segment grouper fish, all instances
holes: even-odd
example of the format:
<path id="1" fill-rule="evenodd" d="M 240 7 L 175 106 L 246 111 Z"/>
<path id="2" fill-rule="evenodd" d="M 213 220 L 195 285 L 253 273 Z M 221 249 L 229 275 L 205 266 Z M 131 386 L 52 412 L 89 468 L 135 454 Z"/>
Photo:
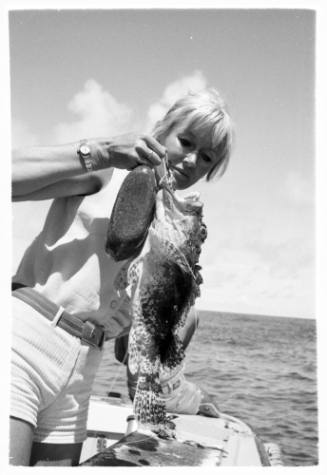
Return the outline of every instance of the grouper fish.
<path id="1" fill-rule="evenodd" d="M 202 212 L 203 206 L 196 192 L 183 198 L 177 196 L 168 167 L 164 163 L 161 176 L 148 167 L 142 166 L 129 173 L 119 192 L 111 217 L 106 248 L 117 260 L 129 258 L 126 276 L 126 282 L 131 301 L 132 325 L 129 338 L 129 368 L 132 374 L 138 374 L 138 381 L 133 406 L 138 428 L 149 430 L 164 438 L 174 437 L 174 424 L 167 415 L 164 402 L 160 397 L 161 389 L 159 375 L 160 367 L 172 369 L 181 363 L 184 357 L 183 347 L 177 333 L 184 322 L 190 308 L 200 293 L 198 288 L 202 282 L 199 263 L 201 246 L 207 235 L 206 227 L 202 220 Z"/>

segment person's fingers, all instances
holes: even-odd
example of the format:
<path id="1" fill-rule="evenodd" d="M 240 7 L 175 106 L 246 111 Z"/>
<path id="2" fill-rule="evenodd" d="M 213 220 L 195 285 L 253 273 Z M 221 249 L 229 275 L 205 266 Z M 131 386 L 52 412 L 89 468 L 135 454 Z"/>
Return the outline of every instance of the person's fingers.
<path id="1" fill-rule="evenodd" d="M 149 135 L 136 136 L 136 134 L 130 133 L 115 137 L 112 139 L 93 139 L 92 141 L 97 155 L 99 155 L 102 161 L 107 161 L 110 166 L 131 170 L 139 165 L 146 165 L 152 167 L 157 167 L 161 162 L 163 157 L 165 156 L 166 150 L 155 138 Z"/>
<path id="2" fill-rule="evenodd" d="M 158 154 L 158 153 L 153 150 L 148 146 L 144 140 L 140 139 L 136 142 L 135 149 L 139 157 L 139 162 L 142 163 L 146 164 L 150 166 L 156 166 L 160 164 L 161 162 L 161 158 Z"/>
<path id="3" fill-rule="evenodd" d="M 145 142 L 149 149 L 153 150 L 160 158 L 163 158 L 165 156 L 166 152 L 166 148 L 161 144 L 153 137 L 150 135 L 144 135 L 141 137 L 141 141 L 142 140 Z"/>

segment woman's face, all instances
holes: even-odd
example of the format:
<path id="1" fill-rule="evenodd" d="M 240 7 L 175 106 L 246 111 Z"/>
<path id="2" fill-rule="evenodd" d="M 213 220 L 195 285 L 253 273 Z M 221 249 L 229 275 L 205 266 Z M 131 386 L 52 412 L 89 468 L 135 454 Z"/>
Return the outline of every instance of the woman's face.
<path id="1" fill-rule="evenodd" d="M 182 123 L 174 127 L 162 142 L 167 150 L 169 167 L 175 180 L 176 189 L 182 190 L 191 186 L 208 173 L 211 169 L 219 160 L 214 151 L 208 145 L 208 141 L 197 136 L 195 131 L 190 129 Z"/>

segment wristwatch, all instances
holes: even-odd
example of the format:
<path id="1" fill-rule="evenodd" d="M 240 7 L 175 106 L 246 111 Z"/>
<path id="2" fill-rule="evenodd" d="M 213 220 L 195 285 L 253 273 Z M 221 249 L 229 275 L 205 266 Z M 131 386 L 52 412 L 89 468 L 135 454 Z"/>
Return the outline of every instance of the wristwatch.
<path id="1" fill-rule="evenodd" d="M 87 142 L 87 141 L 84 140 L 79 143 L 77 153 L 81 160 L 85 168 L 88 172 L 92 172 L 93 170 L 93 166 L 91 153 L 91 149 Z"/>

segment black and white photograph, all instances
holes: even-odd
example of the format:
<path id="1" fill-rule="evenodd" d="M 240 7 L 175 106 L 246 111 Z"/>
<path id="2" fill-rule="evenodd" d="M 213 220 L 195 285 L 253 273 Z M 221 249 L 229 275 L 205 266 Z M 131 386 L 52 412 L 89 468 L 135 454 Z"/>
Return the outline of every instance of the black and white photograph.
<path id="1" fill-rule="evenodd" d="M 202 470 L 229 467 L 304 467 L 319 470 L 321 456 L 318 392 L 317 217 L 316 83 L 317 79 L 317 8 L 308 4 L 291 7 L 271 6 L 230 8 L 225 4 L 143 6 L 95 2 L 18 4 L 7 2 L 10 113 L 11 241 L 10 343 L 7 466 L 156 467 L 197 467 Z"/>

